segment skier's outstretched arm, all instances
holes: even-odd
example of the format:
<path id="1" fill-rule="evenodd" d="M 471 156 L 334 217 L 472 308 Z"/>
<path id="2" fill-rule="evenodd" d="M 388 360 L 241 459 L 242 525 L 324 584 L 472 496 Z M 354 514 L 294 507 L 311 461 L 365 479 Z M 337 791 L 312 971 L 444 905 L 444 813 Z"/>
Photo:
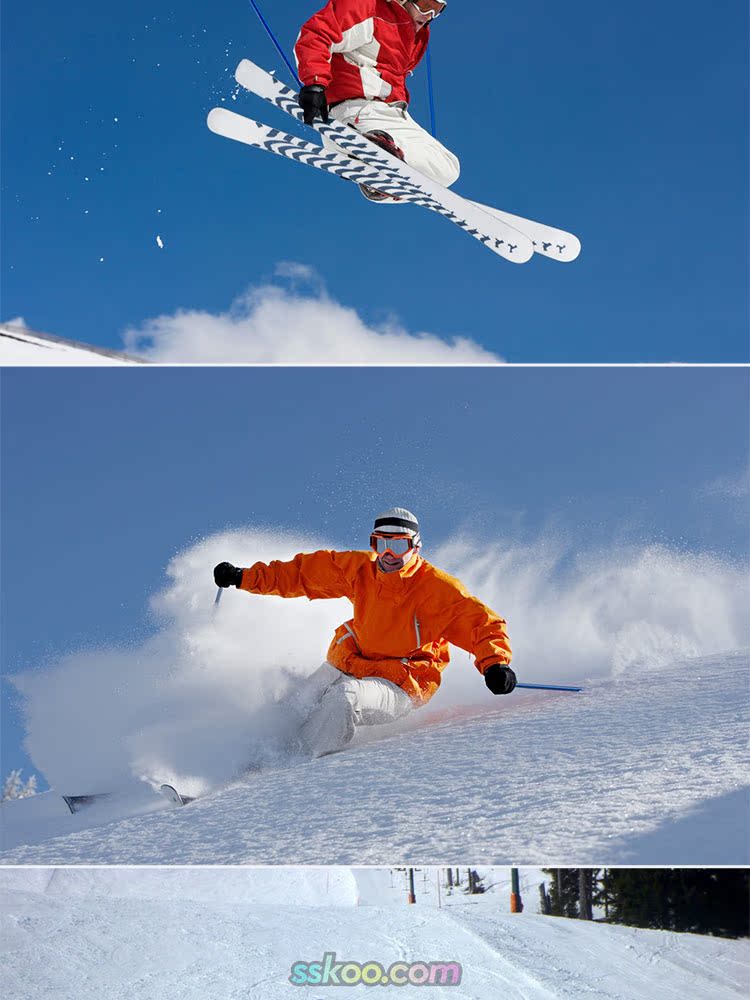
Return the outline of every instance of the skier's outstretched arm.
<path id="1" fill-rule="evenodd" d="M 444 631 L 445 639 L 474 655 L 476 667 L 484 677 L 487 687 L 495 694 L 508 694 L 515 688 L 516 680 L 515 674 L 509 665 L 513 656 L 504 620 L 480 601 L 469 595 L 464 595 L 450 608 L 450 619 Z"/>
<path id="2" fill-rule="evenodd" d="M 299 554 L 289 561 L 258 562 L 243 570 L 228 563 L 222 563 L 215 567 L 214 576 L 216 584 L 221 587 L 234 586 L 252 593 L 285 597 L 305 597 L 316 599 L 351 597 L 352 587 L 349 570 L 352 560 L 347 557 L 353 554 L 324 550 L 308 554 Z"/>

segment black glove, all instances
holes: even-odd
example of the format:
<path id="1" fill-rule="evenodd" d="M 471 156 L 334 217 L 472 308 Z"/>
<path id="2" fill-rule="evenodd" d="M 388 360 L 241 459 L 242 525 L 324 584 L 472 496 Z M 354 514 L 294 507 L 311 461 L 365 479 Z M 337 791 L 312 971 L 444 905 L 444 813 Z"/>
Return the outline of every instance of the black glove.
<path id="1" fill-rule="evenodd" d="M 242 579 L 242 569 L 236 567 L 228 562 L 221 562 L 214 569 L 214 579 L 217 586 L 221 588 L 227 588 L 233 585 L 239 586 Z"/>
<path id="2" fill-rule="evenodd" d="M 306 85 L 302 87 L 299 93 L 299 104 L 304 113 L 304 123 L 311 126 L 316 117 L 320 117 L 324 123 L 329 123 L 328 107 L 325 88 L 321 85 L 313 84 L 315 85 Z"/>
<path id="3" fill-rule="evenodd" d="M 491 665 L 485 670 L 484 675 L 486 685 L 491 692 L 496 695 L 510 694 L 514 690 L 517 680 L 515 673 L 509 666 L 497 663 Z"/>

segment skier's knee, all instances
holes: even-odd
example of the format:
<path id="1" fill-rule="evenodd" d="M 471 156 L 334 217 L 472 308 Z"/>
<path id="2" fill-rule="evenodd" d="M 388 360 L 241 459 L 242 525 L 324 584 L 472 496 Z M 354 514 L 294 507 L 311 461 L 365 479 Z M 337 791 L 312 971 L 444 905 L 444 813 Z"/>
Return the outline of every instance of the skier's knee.
<path id="1" fill-rule="evenodd" d="M 454 154 L 447 150 L 443 150 L 443 155 L 440 162 L 440 167 L 442 174 L 442 178 L 441 182 L 445 187 L 449 187 L 457 181 L 460 175 L 460 163 L 458 159 Z"/>
<path id="2" fill-rule="evenodd" d="M 422 150 L 415 150 L 411 157 L 407 156 L 407 160 L 423 173 L 442 185 L 448 187 L 455 183 L 460 175 L 460 163 L 457 157 L 438 142 Z"/>
<path id="3" fill-rule="evenodd" d="M 355 713 L 356 693 L 347 687 L 346 681 L 340 681 L 332 686 L 325 694 L 323 700 L 329 711 L 342 715 L 347 715 L 354 718 Z"/>

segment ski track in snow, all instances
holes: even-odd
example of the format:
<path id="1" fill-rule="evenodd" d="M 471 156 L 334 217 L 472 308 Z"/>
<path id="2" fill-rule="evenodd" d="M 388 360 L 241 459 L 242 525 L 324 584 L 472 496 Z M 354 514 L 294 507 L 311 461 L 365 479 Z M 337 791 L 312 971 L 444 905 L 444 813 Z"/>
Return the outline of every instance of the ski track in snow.
<path id="1" fill-rule="evenodd" d="M 434 723 L 315 761 L 258 773 L 179 810 L 151 806 L 152 812 L 95 826 L 96 806 L 69 820 L 78 832 L 6 851 L 0 861 L 27 864 L 398 864 L 538 864 L 597 865 L 601 864 L 740 865 L 750 864 L 746 743 L 749 705 L 747 655 L 740 652 L 690 661 L 653 672 L 630 672 L 623 680 L 596 682 L 585 694 L 527 696 L 464 720 Z"/>
<path id="2" fill-rule="evenodd" d="M 589 997 L 605 1000 L 640 1000 L 654 995 L 656 983 L 661 1000 L 734 1000 L 746 996 L 750 975 L 750 943 L 523 914 L 500 913 L 498 896 L 486 895 L 446 911 L 425 905 L 409 906 L 386 891 L 388 872 L 366 872 L 374 906 L 346 903 L 340 889 L 363 873 L 346 872 L 331 896 L 319 873 L 206 870 L 196 899 L 189 887 L 199 872 L 172 870 L 156 881 L 153 871 L 67 871 L 60 885 L 45 872 L 46 884 L 30 885 L 37 872 L 28 872 L 30 889 L 0 872 L 0 912 L 4 995 L 12 1000 L 143 1000 L 157 996 L 164 1000 L 273 1000 L 301 995 L 287 980 L 294 962 L 321 960 L 325 952 L 334 951 L 337 961 L 379 962 L 386 967 L 396 961 L 458 961 L 464 969 L 460 988 L 431 986 L 429 996 L 478 1000 L 501 996 L 505 1000 L 578 1000 Z M 330 985 L 303 990 L 310 1000 L 351 995 L 351 987 Z M 398 996 L 421 996 L 420 987 L 400 986 Z M 307 891 L 309 906 L 294 905 L 295 895 Z M 243 889 L 249 889 L 254 902 L 243 901 Z"/>

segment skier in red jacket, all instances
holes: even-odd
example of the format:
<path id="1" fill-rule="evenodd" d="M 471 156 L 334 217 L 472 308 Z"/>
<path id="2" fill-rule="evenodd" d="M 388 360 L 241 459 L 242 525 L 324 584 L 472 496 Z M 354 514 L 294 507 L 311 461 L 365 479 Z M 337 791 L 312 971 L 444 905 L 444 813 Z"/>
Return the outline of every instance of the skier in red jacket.
<path id="1" fill-rule="evenodd" d="M 356 128 L 373 141 L 446 187 L 457 181 L 460 169 L 458 159 L 408 115 L 409 94 L 405 80 L 422 58 L 428 46 L 431 22 L 446 8 L 445 0 L 329 0 L 326 6 L 304 24 L 294 48 L 302 85 L 299 98 L 306 123 L 311 124 L 318 116 L 326 123 L 330 116 Z M 399 200 L 362 184 L 363 193 L 372 200 L 395 202 Z"/>

